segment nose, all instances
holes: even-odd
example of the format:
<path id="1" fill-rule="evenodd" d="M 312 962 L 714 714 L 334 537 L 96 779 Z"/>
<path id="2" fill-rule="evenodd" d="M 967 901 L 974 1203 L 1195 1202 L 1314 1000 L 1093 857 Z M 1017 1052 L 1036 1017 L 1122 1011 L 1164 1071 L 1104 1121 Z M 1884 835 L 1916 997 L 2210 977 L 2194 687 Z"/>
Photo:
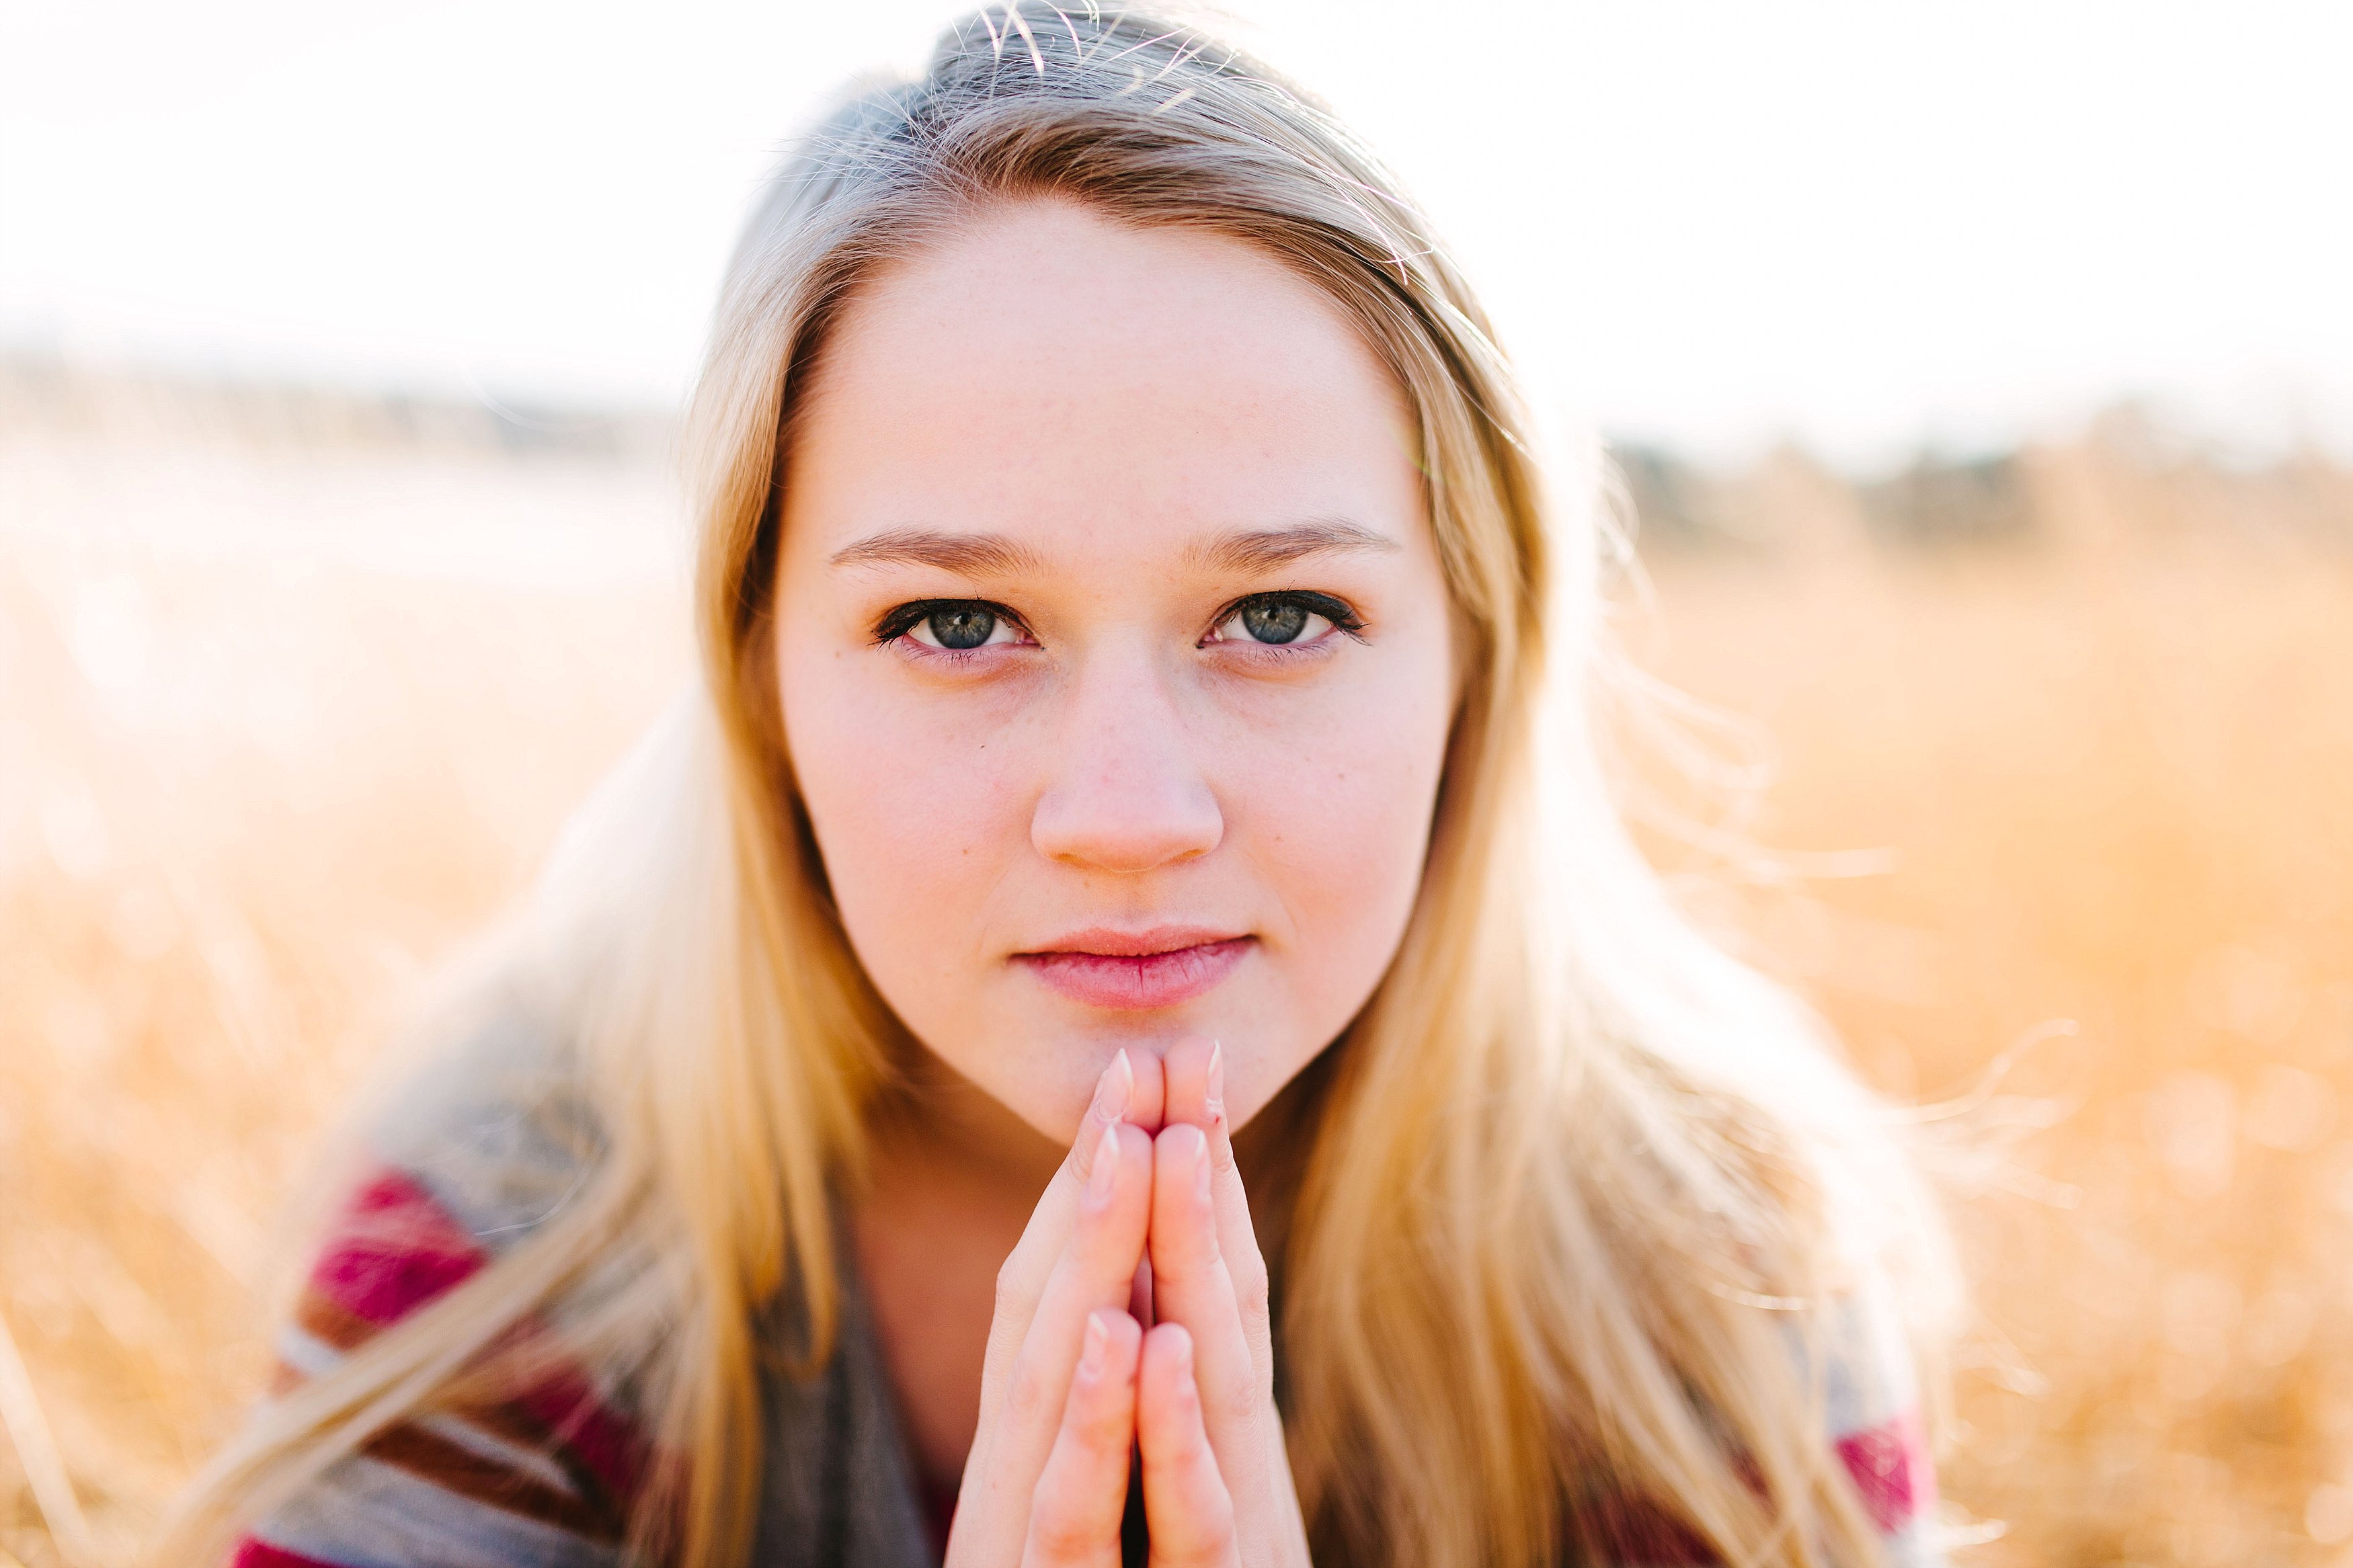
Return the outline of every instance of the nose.
<path id="1" fill-rule="evenodd" d="M 1139 649 L 1134 657 L 1105 655 L 1082 672 L 1055 748 L 1056 764 L 1033 812 L 1032 842 L 1039 855 L 1084 869 L 1126 874 L 1143 873 L 1208 855 L 1223 838 L 1223 816 L 1214 792 L 1192 759 L 1179 711 L 1165 674 Z"/>

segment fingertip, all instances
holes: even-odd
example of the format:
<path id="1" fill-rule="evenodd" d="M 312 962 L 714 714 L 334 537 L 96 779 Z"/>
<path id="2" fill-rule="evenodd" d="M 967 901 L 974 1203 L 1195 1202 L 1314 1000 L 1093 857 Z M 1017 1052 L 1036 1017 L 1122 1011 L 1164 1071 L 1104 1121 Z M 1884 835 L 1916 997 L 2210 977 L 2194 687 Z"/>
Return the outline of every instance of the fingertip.
<path id="1" fill-rule="evenodd" d="M 1154 1145 L 1152 1136 L 1132 1123 L 1124 1121 L 1103 1128 L 1087 1178 L 1085 1209 L 1092 1213 L 1126 1212 L 1131 1205 L 1148 1202 L 1152 1178 Z"/>
<path id="2" fill-rule="evenodd" d="M 1122 1311 L 1108 1309 L 1091 1311 L 1082 1323 L 1080 1354 L 1072 1371 L 1064 1424 L 1099 1434 L 1106 1426 L 1132 1420 L 1143 1332 L 1133 1318 Z"/>
<path id="3" fill-rule="evenodd" d="M 1173 1122 L 1160 1131 L 1155 1141 L 1157 1152 L 1162 1156 L 1187 1163 L 1207 1151 L 1208 1136 L 1201 1128 L 1192 1122 Z"/>
<path id="4" fill-rule="evenodd" d="M 1190 1332 L 1180 1323 L 1171 1321 L 1156 1324 L 1143 1335 L 1142 1359 L 1146 1374 L 1156 1380 L 1182 1380 L 1186 1388 L 1190 1389 L 1194 1358 L 1193 1340 Z"/>
<path id="5" fill-rule="evenodd" d="M 1082 1350 L 1075 1374 L 1081 1384 L 1098 1393 L 1132 1383 L 1138 1368 L 1143 1329 L 1130 1314 L 1114 1309 L 1098 1309 L 1090 1312 L 1083 1326 Z"/>
<path id="6" fill-rule="evenodd" d="M 1212 1142 L 1200 1127 L 1188 1122 L 1177 1122 L 1164 1129 L 1155 1141 L 1155 1167 L 1156 1181 L 1163 1177 L 1173 1177 L 1176 1184 L 1171 1190 L 1189 1193 L 1196 1205 L 1207 1205 L 1210 1198 Z"/>
<path id="7" fill-rule="evenodd" d="M 1082 1191 L 1092 1193 L 1098 1165 L 1107 1142 L 1106 1130 L 1117 1124 L 1134 1100 L 1133 1074 L 1124 1049 L 1101 1071 L 1081 1119 L 1064 1165 Z"/>
<path id="8" fill-rule="evenodd" d="M 1132 1370 L 1137 1357 L 1144 1331 L 1131 1313 L 1114 1309 L 1097 1309 L 1089 1313 L 1087 1331 L 1091 1348 L 1101 1346 L 1100 1370 L 1124 1376 L 1125 1370 Z"/>
<path id="9" fill-rule="evenodd" d="M 1085 1196 L 1090 1205 L 1099 1209 L 1110 1202 L 1118 1182 L 1123 1143 L 1120 1123 L 1104 1127 L 1095 1144 L 1086 1174 Z"/>
<path id="10" fill-rule="evenodd" d="M 1083 1342 L 1060 1417 L 1031 1485 L 1014 1489 L 1027 1497 L 1028 1544 L 1019 1560 L 1029 1563 L 1096 1563 L 1107 1543 L 1115 1550 L 1126 1498 L 1137 1393 L 1133 1375 L 1142 1331 L 1124 1312 L 1099 1309 L 1087 1313 L 1082 1327 Z"/>
<path id="11" fill-rule="evenodd" d="M 1209 1107 L 1212 1061 L 1219 1054 L 1217 1042 L 1206 1037 L 1195 1036 L 1181 1039 L 1170 1047 L 1164 1061 L 1166 1082 L 1166 1122 L 1169 1124 L 1187 1122 L 1207 1126 L 1213 1117 Z"/>
<path id="12" fill-rule="evenodd" d="M 1082 1333 L 1082 1349 L 1077 1371 L 1080 1376 L 1091 1380 L 1100 1380 L 1104 1372 L 1108 1341 L 1108 1333 L 1100 1313 L 1090 1313 Z"/>
<path id="13" fill-rule="evenodd" d="M 1235 1507 L 1209 1440 L 1192 1366 L 1192 1340 L 1180 1324 L 1155 1325 L 1145 1336 L 1143 1351 L 1145 1366 L 1137 1405 L 1137 1442 L 1143 1463 L 1145 1511 L 1155 1558 L 1181 1562 L 1233 1562 Z"/>
<path id="14" fill-rule="evenodd" d="M 1158 1053 L 1146 1049 L 1123 1051 L 1129 1058 L 1133 1077 L 1126 1120 L 1150 1133 L 1158 1131 L 1168 1117 L 1167 1075 L 1165 1060 Z"/>
<path id="15" fill-rule="evenodd" d="M 1089 1115 L 1097 1124 L 1109 1124 L 1124 1118 L 1133 1104 L 1136 1077 L 1126 1049 L 1122 1047 L 1100 1075 L 1089 1108 Z"/>
<path id="16" fill-rule="evenodd" d="M 1109 1135 L 1117 1140 L 1123 1164 L 1133 1164 L 1138 1170 L 1147 1169 L 1154 1144 L 1154 1134 L 1131 1122 L 1124 1121 L 1109 1130 Z"/>
<path id="17" fill-rule="evenodd" d="M 1207 1445 L 1206 1420 L 1196 1379 L 1192 1337 L 1180 1324 L 1160 1323 L 1145 1332 L 1141 1348 L 1137 1386 L 1137 1429 L 1148 1467 L 1181 1460 Z"/>

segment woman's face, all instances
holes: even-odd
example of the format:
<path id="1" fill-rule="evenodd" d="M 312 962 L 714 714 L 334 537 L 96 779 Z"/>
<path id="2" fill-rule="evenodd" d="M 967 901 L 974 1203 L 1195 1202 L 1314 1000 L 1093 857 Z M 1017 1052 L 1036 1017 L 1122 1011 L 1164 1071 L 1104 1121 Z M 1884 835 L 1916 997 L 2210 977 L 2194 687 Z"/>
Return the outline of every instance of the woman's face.
<path id="1" fill-rule="evenodd" d="M 1456 688 L 1448 597 L 1429 531 L 1405 399 L 1348 321 L 1319 290 L 1245 243 L 1191 230 L 1122 226 L 1067 204 L 1034 202 L 997 209 L 953 239 L 874 278 L 838 325 L 788 454 L 776 634 L 784 721 L 795 769 L 849 941 L 883 997 L 930 1050 L 1056 1142 L 1073 1136 L 1095 1079 L 1120 1047 L 1157 1050 L 1191 1033 L 1222 1042 L 1229 1117 L 1242 1124 L 1341 1031 L 1375 987 L 1397 947 L 1417 890 Z"/>

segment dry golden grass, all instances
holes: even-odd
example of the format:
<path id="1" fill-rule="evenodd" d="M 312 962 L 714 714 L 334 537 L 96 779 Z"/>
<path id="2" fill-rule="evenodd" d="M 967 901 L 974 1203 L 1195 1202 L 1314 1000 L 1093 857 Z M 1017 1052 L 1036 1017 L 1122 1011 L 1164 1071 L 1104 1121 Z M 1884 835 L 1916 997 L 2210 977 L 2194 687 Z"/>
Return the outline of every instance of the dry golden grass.
<path id="1" fill-rule="evenodd" d="M 1979 1169 L 1958 1207 L 1982 1310 L 1964 1366 L 1948 1494 L 2008 1533 L 1971 1555 L 1986 1563 L 2300 1563 L 2335 1561 L 2353 1529 L 2353 559 L 2326 542 L 2353 536 L 2353 484 L 2327 470 L 2240 479 L 2087 444 L 2028 459 L 2036 538 L 1931 556 L 1868 544 L 1848 490 L 1783 458 L 1720 494 L 1767 543 L 1655 559 L 1658 608 L 1629 618 L 1628 637 L 1653 670 L 1768 727 L 1782 766 L 1752 828 L 1800 871 L 1883 867 L 1874 875 L 1692 885 L 1701 909 L 1814 995 L 1877 1082 L 1926 1100 L 1965 1091 L 2002 1048 L 2062 1018 L 2077 1027 L 2024 1052 L 1978 1129 L 2059 1118 Z M 341 429 L 253 443 L 151 408 L 29 420 L 19 406 L 0 442 L 0 1316 L 28 1374 L 16 1393 L 0 1343 L 0 1563 L 123 1562 L 174 1488 L 254 1394 L 264 1367 L 256 1289 L 309 1152 L 421 974 L 521 887 L 568 805 L 651 713 L 684 666 L 660 473 L 642 461 L 557 453 L 522 458 Z M 46 1425 L 90 1534 L 33 1495 Z M 1658 837 L 1663 859 L 1715 871 L 1721 860 Z"/>
<path id="2" fill-rule="evenodd" d="M 1923 562 L 1833 549 L 1763 566 L 1704 559 L 1663 564 L 1650 664 L 1670 679 L 1767 722 L 1783 763 L 1757 827 L 1766 843 L 1803 850 L 1889 849 L 1886 872 L 1731 901 L 1745 931 L 1834 1018 L 1868 1073 L 1897 1094 L 1934 1100 L 1966 1090 L 1991 1054 L 2059 1019 L 2079 1031 L 2021 1053 L 2012 1110 L 2063 1114 L 1982 1179 L 1958 1210 L 1982 1314 L 1959 1384 L 1962 1430 L 1946 1485 L 1973 1512 L 2010 1522 L 1986 1563 L 2243 1564 L 2327 1562 L 2353 1533 L 2352 1145 L 2340 1110 L 2353 1077 L 2353 561 L 2230 512 L 2244 491 L 2220 486 L 2200 527 L 2154 539 L 2104 531 L 2167 506 L 2195 505 L 2208 475 L 2179 474 L 2160 488 L 2112 454 L 2088 447 L 2039 458 L 2032 479 L 2058 536 L 2041 548 Z M 2353 494 L 2333 478 L 2335 515 L 2353 527 Z"/>

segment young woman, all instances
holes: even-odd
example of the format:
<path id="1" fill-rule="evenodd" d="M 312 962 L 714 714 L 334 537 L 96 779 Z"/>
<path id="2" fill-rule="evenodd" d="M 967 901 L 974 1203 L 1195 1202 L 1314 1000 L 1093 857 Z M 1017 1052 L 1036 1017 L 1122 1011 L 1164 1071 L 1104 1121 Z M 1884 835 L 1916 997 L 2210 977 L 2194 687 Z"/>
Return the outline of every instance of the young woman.
<path id="1" fill-rule="evenodd" d="M 733 262 L 691 425 L 704 677 L 586 809 L 434 1071 L 385 1116 L 282 1342 L 281 1386 L 191 1500 L 179 1551 L 248 1565 L 915 1563 L 1474 1564 L 1923 1562 L 1932 1487 L 1909 1371 L 1942 1278 L 1933 1218 L 1864 1094 L 1830 1061 L 1799 1006 L 1687 928 L 1620 829 L 1594 731 L 1606 533 L 1587 509 L 1544 497 L 1507 369 L 1471 291 L 1389 174 L 1314 101 L 1254 63 L 1173 23 L 1030 2 L 979 13 L 947 34 L 922 81 L 870 91 L 826 121 L 776 177 Z"/>

